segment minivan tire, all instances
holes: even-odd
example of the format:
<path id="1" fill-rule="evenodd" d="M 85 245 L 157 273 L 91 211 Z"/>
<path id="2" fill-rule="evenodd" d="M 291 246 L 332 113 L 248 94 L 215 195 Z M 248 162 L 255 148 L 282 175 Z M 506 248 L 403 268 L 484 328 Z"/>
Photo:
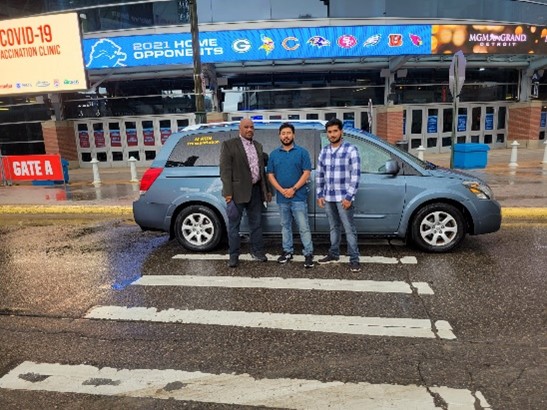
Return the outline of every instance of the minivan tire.
<path id="1" fill-rule="evenodd" d="M 466 233 L 466 224 L 462 212 L 452 205 L 445 203 L 432 203 L 425 206 L 418 210 L 412 221 L 411 230 L 411 238 L 414 244 L 424 251 L 438 253 L 451 251 L 459 245 Z"/>
<path id="2" fill-rule="evenodd" d="M 215 249 L 218 245 L 222 236 L 222 225 L 218 216 L 211 208 L 201 205 L 192 205 L 183 209 L 176 217 L 174 228 L 175 237 L 182 246 L 188 250 L 198 252 L 206 252 Z"/>

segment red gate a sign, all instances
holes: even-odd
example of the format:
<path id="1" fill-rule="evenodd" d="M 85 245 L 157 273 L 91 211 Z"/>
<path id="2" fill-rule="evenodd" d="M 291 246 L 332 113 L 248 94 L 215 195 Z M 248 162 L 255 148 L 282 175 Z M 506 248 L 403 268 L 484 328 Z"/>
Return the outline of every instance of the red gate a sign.
<path id="1" fill-rule="evenodd" d="M 63 181 L 64 177 L 60 155 L 26 155 L 24 156 L 6 156 L 2 157 L 3 163 L 4 179 L 12 181 L 45 180 Z"/>

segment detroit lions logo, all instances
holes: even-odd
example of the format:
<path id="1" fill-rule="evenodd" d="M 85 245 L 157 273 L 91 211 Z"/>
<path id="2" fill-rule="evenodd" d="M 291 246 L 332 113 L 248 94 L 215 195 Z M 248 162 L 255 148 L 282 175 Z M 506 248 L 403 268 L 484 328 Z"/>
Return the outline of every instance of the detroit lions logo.
<path id="1" fill-rule="evenodd" d="M 90 59 L 86 67 L 100 68 L 123 67 L 127 65 L 122 63 L 127 59 L 127 54 L 121 51 L 121 47 L 111 40 L 107 39 L 101 39 L 92 46 L 90 55 Z"/>

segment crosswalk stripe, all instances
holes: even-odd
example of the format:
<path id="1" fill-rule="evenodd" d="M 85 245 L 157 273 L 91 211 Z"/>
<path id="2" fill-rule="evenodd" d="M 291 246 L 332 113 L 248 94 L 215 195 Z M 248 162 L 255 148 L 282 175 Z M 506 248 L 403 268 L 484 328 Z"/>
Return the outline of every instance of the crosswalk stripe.
<path id="1" fill-rule="evenodd" d="M 396 293 L 411 294 L 414 287 L 419 294 L 433 295 L 433 291 L 427 282 L 412 282 L 411 284 L 401 281 L 346 280 L 332 279 L 291 278 L 271 277 L 264 277 L 260 278 L 246 277 L 218 276 L 178 275 L 146 275 L 133 282 L 132 285 L 147 286 L 175 286 L 198 287 L 245 288 L 289 289 L 302 290 L 342 291 L 361 292 Z"/>
<path id="2" fill-rule="evenodd" d="M 278 379 L 257 379 L 247 374 L 217 374 L 169 369 L 119 369 L 106 367 L 100 368 L 88 365 L 72 365 L 26 362 L 16 367 L 0 379 L 0 389 L 58 392 L 123 397 L 179 400 L 245 406 L 259 406 L 294 409 L 387 409 L 438 409 L 435 402 L 441 400 L 450 408 L 475 409 L 476 402 L 484 409 L 491 408 L 480 391 L 443 387 L 431 387 L 408 385 L 333 382 L 324 382 L 316 380 L 282 378 Z"/>
<path id="3" fill-rule="evenodd" d="M 129 321 L 144 321 L 170 323 L 183 323 L 277 329 L 359 335 L 429 338 L 438 338 L 451 340 L 456 338 L 449 323 L 443 320 L 435 321 L 433 326 L 429 319 L 369 317 L 333 315 L 290 314 L 284 313 L 233 311 L 168 309 L 159 311 L 153 307 L 98 306 L 93 308 L 86 314 L 84 318 L 95 319 Z"/>
<path id="4" fill-rule="evenodd" d="M 378 256 L 360 256 L 360 263 L 371 264 L 417 264 L 417 259 L 413 256 L 407 256 L 402 258 Z M 172 257 L 173 259 L 190 260 L 228 260 L 230 255 L 224 254 L 195 254 L 189 253 L 187 254 L 177 254 Z M 238 257 L 242 261 L 254 261 L 250 254 L 242 254 Z M 304 262 L 304 255 L 293 255 L 293 262 Z M 275 262 L 280 255 L 266 254 L 270 262 Z M 335 263 L 349 263 L 349 257 L 344 255 Z M 316 261 L 324 257 L 324 255 L 318 255 L 314 257 Z"/>

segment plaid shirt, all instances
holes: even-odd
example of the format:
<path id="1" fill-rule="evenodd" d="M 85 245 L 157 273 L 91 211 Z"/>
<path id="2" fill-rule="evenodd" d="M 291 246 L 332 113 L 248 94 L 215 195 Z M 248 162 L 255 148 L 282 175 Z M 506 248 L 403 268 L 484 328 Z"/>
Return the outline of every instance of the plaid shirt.
<path id="1" fill-rule="evenodd" d="M 345 199 L 352 201 L 357 191 L 360 175 L 360 159 L 358 149 L 354 146 L 344 141 L 338 148 L 333 149 L 330 144 L 322 149 L 319 156 L 316 176 L 317 198 L 324 198 L 328 202 L 340 202 Z"/>

